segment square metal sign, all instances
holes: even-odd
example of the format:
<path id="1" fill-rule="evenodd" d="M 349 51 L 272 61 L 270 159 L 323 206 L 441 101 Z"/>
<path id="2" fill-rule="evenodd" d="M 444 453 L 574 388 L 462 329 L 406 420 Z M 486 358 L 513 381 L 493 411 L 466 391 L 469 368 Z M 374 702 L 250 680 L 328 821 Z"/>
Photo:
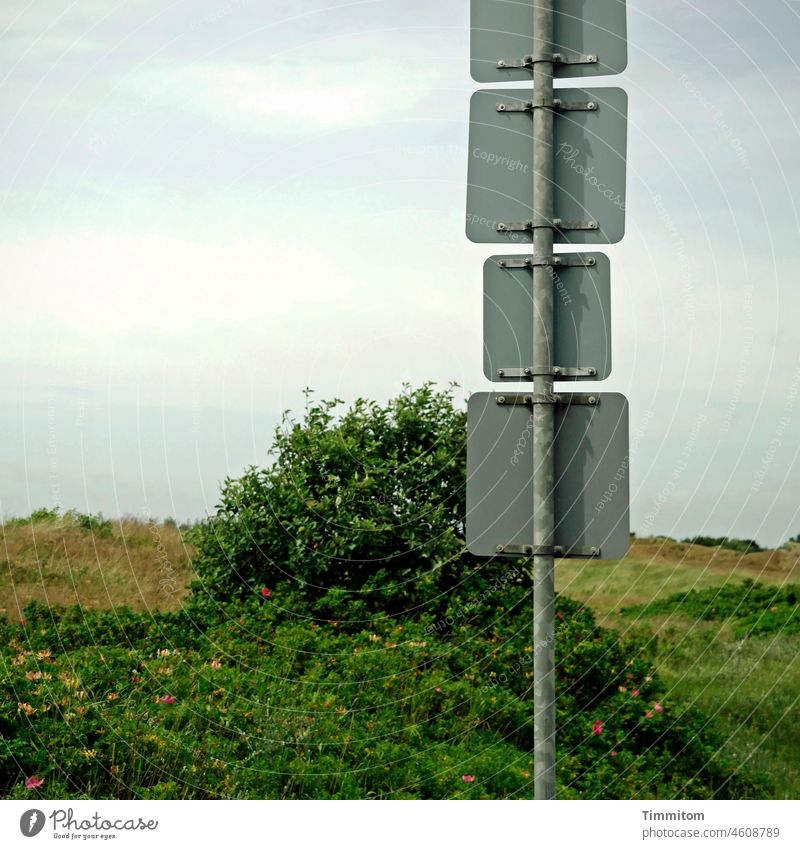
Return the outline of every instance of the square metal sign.
<path id="1" fill-rule="evenodd" d="M 601 253 L 568 254 L 563 252 L 552 259 L 556 263 L 548 268 L 554 286 L 553 333 L 553 362 L 557 369 L 556 380 L 603 380 L 611 373 L 611 333 L 610 264 L 607 256 Z M 484 309 L 483 313 L 484 373 L 488 379 L 501 382 L 531 381 L 533 376 L 532 359 L 535 329 L 532 256 L 491 256 L 484 264 Z"/>
<path id="2" fill-rule="evenodd" d="M 627 95 L 621 88 L 609 87 L 586 89 L 556 89 L 555 96 L 561 103 L 554 116 L 554 241 L 563 243 L 588 244 L 615 243 L 623 237 L 625 224 L 627 131 Z M 533 210 L 533 112 L 530 89 L 493 89 L 474 92 L 470 104 L 470 116 L 466 232 L 470 241 L 485 243 L 523 244 L 532 242 Z"/>
<path id="3" fill-rule="evenodd" d="M 565 554 L 596 556 L 606 559 L 620 559 L 627 554 L 629 542 L 629 494 L 628 471 L 629 440 L 627 400 L 619 393 L 598 393 L 591 396 L 558 393 L 564 403 L 555 407 L 555 544 L 562 547 Z M 483 556 L 497 555 L 500 548 L 530 546 L 533 542 L 533 476 L 532 443 L 533 421 L 531 404 L 515 403 L 516 395 L 509 393 L 475 393 L 468 401 L 466 538 L 469 552 Z M 590 396 L 594 404 L 585 403 Z"/>
<path id="4" fill-rule="evenodd" d="M 627 64 L 626 0 L 554 0 L 553 49 L 557 57 L 554 68 L 555 77 L 579 77 L 621 73 Z M 471 0 L 471 76 L 480 83 L 529 81 L 532 77 L 534 0 Z"/>

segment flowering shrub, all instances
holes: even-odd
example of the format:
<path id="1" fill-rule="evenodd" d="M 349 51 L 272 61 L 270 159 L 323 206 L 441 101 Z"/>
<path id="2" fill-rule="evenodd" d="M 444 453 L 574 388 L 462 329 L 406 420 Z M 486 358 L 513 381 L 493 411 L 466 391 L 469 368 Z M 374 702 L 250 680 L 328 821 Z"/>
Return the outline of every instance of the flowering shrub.
<path id="1" fill-rule="evenodd" d="M 533 789 L 530 595 L 527 587 L 514 585 L 488 610 L 482 610 L 445 632 L 436 631 L 429 617 L 374 617 L 367 627 L 345 620 L 317 622 L 299 596 L 266 605 L 231 605 L 186 624 L 186 640 L 175 630 L 166 638 L 148 617 L 118 611 L 92 614 L 85 634 L 79 635 L 73 612 L 29 606 L 26 625 L 0 625 L 5 666 L 0 685 L 0 793 L 5 797 L 107 798 L 531 798 Z M 704 717 L 670 701 L 637 645 L 596 626 L 589 611 L 561 598 L 558 642 L 559 793 L 566 798 L 742 798 L 763 796 L 765 787 L 717 756 L 717 742 L 706 730 Z M 472 584 L 452 596 L 451 604 L 471 599 Z"/>
<path id="2" fill-rule="evenodd" d="M 302 423 L 286 417 L 274 435 L 272 467 L 249 470 L 242 478 L 225 482 L 216 515 L 190 533 L 197 550 L 194 565 L 199 577 L 195 595 L 218 602 L 257 594 L 263 586 L 274 592 L 277 585 L 287 581 L 334 612 L 344 595 L 358 592 L 363 614 L 377 610 L 402 610 L 447 592 L 469 568 L 464 542 L 465 486 L 465 413 L 453 406 L 452 390 L 438 393 L 430 386 L 404 392 L 384 406 L 360 399 L 338 419 L 335 413 L 340 401 L 309 403 Z"/>

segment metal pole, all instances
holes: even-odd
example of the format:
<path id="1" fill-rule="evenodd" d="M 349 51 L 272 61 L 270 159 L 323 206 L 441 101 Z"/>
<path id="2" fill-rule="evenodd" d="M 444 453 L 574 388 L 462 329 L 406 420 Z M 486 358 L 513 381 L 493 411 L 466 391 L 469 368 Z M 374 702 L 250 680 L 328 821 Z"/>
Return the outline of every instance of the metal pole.
<path id="1" fill-rule="evenodd" d="M 533 676 L 534 698 L 534 787 L 536 800 L 555 799 L 555 612 L 554 559 L 552 554 L 535 554 L 533 559 L 534 585 L 534 663 Z M 534 86 L 533 133 L 533 251 L 538 258 L 548 258 L 553 256 L 553 112 L 549 105 L 553 99 L 553 63 L 541 59 L 553 54 L 553 0 L 534 0 Z M 534 546 L 546 549 L 554 546 L 554 468 L 553 463 L 554 403 L 535 403 L 533 407 L 533 447 L 534 485 L 533 526 Z M 536 371 L 548 372 L 534 375 L 534 394 L 550 399 L 553 394 L 553 267 L 536 265 L 533 272 L 534 341 L 533 361 Z"/>

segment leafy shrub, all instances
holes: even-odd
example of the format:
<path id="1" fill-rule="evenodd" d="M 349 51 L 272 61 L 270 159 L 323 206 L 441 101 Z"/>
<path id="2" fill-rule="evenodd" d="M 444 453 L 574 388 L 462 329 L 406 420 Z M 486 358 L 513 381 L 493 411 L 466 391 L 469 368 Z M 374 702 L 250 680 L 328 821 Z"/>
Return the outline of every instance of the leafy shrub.
<path id="1" fill-rule="evenodd" d="M 800 609 L 795 600 L 797 596 L 792 592 L 789 601 L 785 598 L 779 598 L 767 608 L 763 608 L 757 611 L 750 612 L 737 622 L 734 631 L 735 636 L 741 639 L 759 634 L 780 633 L 785 635 L 800 634 Z"/>
<path id="2" fill-rule="evenodd" d="M 2 522 L 3 526 L 8 527 L 17 527 L 34 523 L 43 523 L 57 521 L 60 517 L 60 513 L 58 508 L 48 508 L 42 507 L 33 511 L 29 517 L 15 517 Z"/>
<path id="3" fill-rule="evenodd" d="M 58 520 L 60 516 L 58 507 L 52 509 L 44 508 L 40 508 L 32 512 L 30 518 L 30 523 L 41 522 L 45 522 Z"/>
<path id="4" fill-rule="evenodd" d="M 111 520 L 104 518 L 102 513 L 92 514 L 85 514 L 76 510 L 72 510 L 65 513 L 64 518 L 72 522 L 78 527 L 91 533 L 95 536 L 106 538 L 113 536 L 113 525 Z"/>
<path id="5" fill-rule="evenodd" d="M 428 385 L 413 392 L 407 390 L 384 406 L 360 399 L 338 419 L 334 412 L 340 401 L 309 403 L 302 423 L 285 416 L 274 437 L 274 465 L 266 469 L 251 468 L 240 480 L 226 480 L 215 516 L 189 533 L 197 549 L 194 565 L 200 579 L 195 591 L 219 602 L 255 593 L 263 584 L 271 588 L 281 583 L 298 587 L 309 597 L 321 598 L 332 592 L 331 604 L 338 604 L 341 592 L 361 598 L 365 610 L 402 610 L 438 596 L 457 583 L 469 569 L 464 543 L 465 485 L 465 413 L 453 407 L 452 390 L 439 392 Z"/>

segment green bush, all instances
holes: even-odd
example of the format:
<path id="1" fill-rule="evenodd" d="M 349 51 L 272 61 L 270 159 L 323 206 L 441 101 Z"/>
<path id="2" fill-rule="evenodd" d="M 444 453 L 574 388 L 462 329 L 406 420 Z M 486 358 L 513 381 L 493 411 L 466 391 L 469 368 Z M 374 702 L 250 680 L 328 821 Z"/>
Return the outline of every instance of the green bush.
<path id="1" fill-rule="evenodd" d="M 48 508 L 42 507 L 33 511 L 29 517 L 22 517 L 10 518 L 2 523 L 5 527 L 17 527 L 34 523 L 43 523 L 57 521 L 60 517 L 59 508 Z"/>
<path id="2" fill-rule="evenodd" d="M 465 412 L 453 407 L 452 390 L 439 392 L 428 385 L 414 392 L 406 391 L 384 406 L 360 399 L 338 419 L 333 412 L 340 402 L 309 402 L 302 423 L 285 416 L 274 437 L 274 464 L 268 469 L 251 469 L 238 480 L 226 480 L 215 516 L 189 533 L 197 549 L 194 565 L 200 580 L 195 591 L 216 601 L 257 594 L 262 586 L 287 585 L 301 589 L 306 596 L 321 599 L 330 594 L 329 607 L 340 605 L 342 594 L 361 603 L 363 611 L 404 610 L 436 598 L 463 579 L 469 568 L 464 544 L 465 486 Z"/>
<path id="3" fill-rule="evenodd" d="M 110 538 L 113 534 L 113 526 L 112 521 L 103 517 L 102 513 L 92 514 L 88 514 L 82 513 L 76 510 L 71 510 L 64 514 L 64 519 L 70 521 L 80 528 L 91 533 L 95 536 L 103 538 Z"/>
<path id="4" fill-rule="evenodd" d="M 761 552 L 765 550 L 754 540 L 724 537 L 694 536 L 682 540 L 683 543 L 699 545 L 710 547 L 720 547 L 736 551 L 744 554 Z"/>
<path id="5" fill-rule="evenodd" d="M 30 518 L 30 523 L 54 521 L 59 519 L 59 510 L 57 507 L 52 509 L 44 508 L 40 508 L 32 512 Z"/>

